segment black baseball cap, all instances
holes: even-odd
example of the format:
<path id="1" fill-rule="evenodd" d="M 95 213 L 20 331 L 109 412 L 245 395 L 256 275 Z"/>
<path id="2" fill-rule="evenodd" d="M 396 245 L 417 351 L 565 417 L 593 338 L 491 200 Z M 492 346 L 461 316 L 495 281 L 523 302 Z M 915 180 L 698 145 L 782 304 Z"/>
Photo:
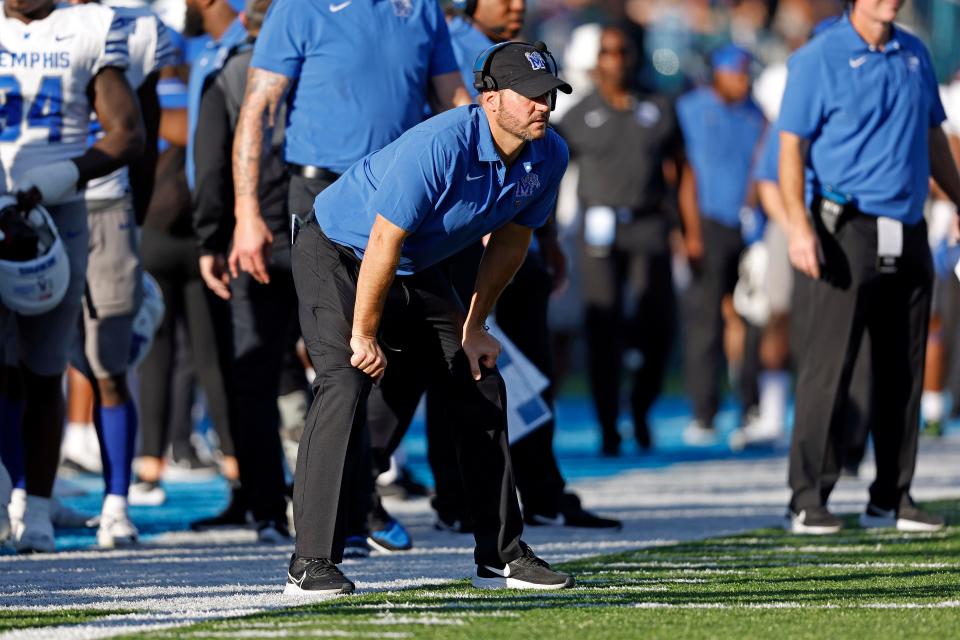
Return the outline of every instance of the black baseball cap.
<path id="1" fill-rule="evenodd" d="M 534 45 L 517 42 L 507 44 L 495 52 L 485 75 L 495 80 L 497 90 L 511 89 L 528 98 L 536 98 L 557 89 L 569 95 L 572 91 L 572 87 L 551 72 L 551 62 L 547 60 L 546 46 L 539 42 Z"/>

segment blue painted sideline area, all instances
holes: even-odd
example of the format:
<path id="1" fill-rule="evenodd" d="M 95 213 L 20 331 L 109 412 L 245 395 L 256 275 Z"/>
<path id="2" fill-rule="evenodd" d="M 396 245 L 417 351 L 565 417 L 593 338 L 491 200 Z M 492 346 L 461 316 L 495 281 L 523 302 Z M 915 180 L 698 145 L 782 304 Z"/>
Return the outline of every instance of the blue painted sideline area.
<path id="1" fill-rule="evenodd" d="M 563 472 L 569 481 L 608 477 L 634 469 L 662 468 L 677 463 L 724 459 L 736 456 L 758 458 L 786 455 L 785 445 L 779 449 L 751 450 L 734 454 L 726 443 L 726 437 L 739 423 L 739 412 L 732 400 L 725 403 L 717 419 L 718 443 L 712 446 L 692 448 L 683 443 L 681 433 L 690 418 L 689 406 L 683 397 L 665 397 L 655 406 L 651 422 L 656 447 L 651 453 L 641 453 L 632 439 L 628 421 L 621 426 L 624 438 L 623 455 L 617 458 L 599 457 L 600 437 L 588 398 L 572 396 L 561 399 L 557 407 L 558 423 L 555 440 L 555 449 Z M 187 529 L 191 521 L 217 513 L 226 505 L 228 488 L 222 478 L 209 476 L 185 480 L 164 481 L 168 496 L 167 503 L 158 507 L 131 507 L 131 515 L 145 540 L 159 533 Z M 426 458 L 426 441 L 423 421 L 418 417 L 404 442 L 408 465 L 419 480 L 432 482 Z M 70 477 L 70 484 L 84 491 L 82 495 L 61 498 L 69 506 L 91 514 L 99 512 L 103 485 L 100 478 L 91 476 Z M 95 530 L 72 530 L 59 532 L 58 548 L 65 550 L 92 546 L 95 542 Z"/>

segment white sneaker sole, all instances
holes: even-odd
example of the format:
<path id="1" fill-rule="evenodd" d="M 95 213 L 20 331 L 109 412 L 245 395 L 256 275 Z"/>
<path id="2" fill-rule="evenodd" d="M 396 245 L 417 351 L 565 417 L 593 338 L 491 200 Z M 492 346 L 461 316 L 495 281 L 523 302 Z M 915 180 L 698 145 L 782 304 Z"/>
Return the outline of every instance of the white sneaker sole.
<path id="1" fill-rule="evenodd" d="M 559 584 L 541 584 L 524 581 L 508 577 L 482 578 L 475 575 L 472 579 L 472 584 L 475 588 L 482 589 L 505 589 L 538 590 L 558 590 L 575 586 L 575 582 L 571 579 L 567 582 Z"/>
<path id="2" fill-rule="evenodd" d="M 918 522 L 904 519 L 897 519 L 896 524 L 897 531 L 919 533 L 928 532 L 936 532 L 942 530 L 945 525 L 943 524 L 934 524 Z"/>
<path id="3" fill-rule="evenodd" d="M 842 525 L 827 526 L 813 525 L 809 525 L 796 521 L 792 518 L 785 518 L 784 530 L 790 533 L 802 535 L 829 535 L 839 533 L 842 529 Z"/>
<path id="4" fill-rule="evenodd" d="M 341 588 L 322 590 L 306 590 L 299 587 L 295 584 L 287 582 L 284 589 L 283 594 L 284 598 L 296 599 L 300 600 L 307 599 L 325 599 L 340 595 L 345 595 L 352 592 L 343 592 Z"/>
<path id="5" fill-rule="evenodd" d="M 368 537 L 367 542 L 373 551 L 376 551 L 383 554 L 392 554 L 403 553 L 413 548 L 408 549 L 392 549 L 387 547 L 380 544 L 372 537 Z"/>
<path id="6" fill-rule="evenodd" d="M 154 491 L 139 493 L 131 491 L 128 496 L 128 504 L 131 506 L 158 506 L 163 505 L 166 501 L 167 497 L 164 491 Z"/>

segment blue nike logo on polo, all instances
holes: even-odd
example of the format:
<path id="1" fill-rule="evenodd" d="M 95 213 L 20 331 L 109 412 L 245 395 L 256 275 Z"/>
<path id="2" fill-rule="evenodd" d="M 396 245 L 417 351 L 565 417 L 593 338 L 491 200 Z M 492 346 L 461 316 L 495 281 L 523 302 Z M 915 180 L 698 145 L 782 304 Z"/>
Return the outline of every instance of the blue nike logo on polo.
<path id="1" fill-rule="evenodd" d="M 82 231 L 66 231 L 65 236 L 68 239 L 72 239 L 76 238 L 81 235 Z"/>

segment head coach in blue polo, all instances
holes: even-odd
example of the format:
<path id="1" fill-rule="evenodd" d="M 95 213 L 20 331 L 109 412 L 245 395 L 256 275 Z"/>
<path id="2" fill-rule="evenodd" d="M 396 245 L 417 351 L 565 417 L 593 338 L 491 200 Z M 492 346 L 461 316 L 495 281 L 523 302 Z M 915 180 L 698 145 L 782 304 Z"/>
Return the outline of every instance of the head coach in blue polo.
<path id="1" fill-rule="evenodd" d="M 838 531 L 843 523 L 825 508 L 838 474 L 850 375 L 865 331 L 870 337 L 875 402 L 872 428 L 877 471 L 861 525 L 912 531 L 935 531 L 943 526 L 943 520 L 916 507 L 909 494 L 916 461 L 920 401 L 932 283 L 932 267 L 923 212 L 930 176 L 960 205 L 960 181 L 940 125 L 945 119 L 929 54 L 919 39 L 893 24 L 903 0 L 856 0 L 843 18 L 792 56 L 780 119 L 780 184 L 787 211 L 790 259 L 797 271 L 793 317 L 799 354 L 795 422 L 790 455 L 789 483 L 793 493 L 785 526 L 796 533 L 824 534 Z"/>
<path id="2" fill-rule="evenodd" d="M 315 200 L 314 213 L 294 241 L 293 265 L 302 334 L 316 373 L 316 396 L 309 413 L 295 473 L 294 510 L 297 540 L 284 593 L 293 595 L 351 592 L 354 586 L 338 569 L 344 542 L 343 517 L 347 508 L 341 492 L 343 469 L 363 447 L 365 402 L 372 384 L 382 377 L 388 363 L 377 337 L 383 324 L 401 323 L 406 332 L 424 332 L 447 362 L 457 453 L 475 529 L 476 586 L 550 589 L 573 586 L 573 577 L 554 571 L 521 541 L 522 522 L 512 474 L 506 430 L 505 389 L 495 365 L 500 346 L 483 325 L 501 292 L 524 260 L 533 231 L 550 216 L 568 159 L 567 145 L 547 124 L 556 90 L 570 91 L 570 86 L 555 76 L 536 47 L 511 42 L 484 53 L 479 72 L 485 88 L 476 104 L 454 109 L 417 125 L 392 143 L 358 161 Z M 448 274 L 437 264 L 485 236 L 490 234 L 467 312 L 455 294 Z"/>

